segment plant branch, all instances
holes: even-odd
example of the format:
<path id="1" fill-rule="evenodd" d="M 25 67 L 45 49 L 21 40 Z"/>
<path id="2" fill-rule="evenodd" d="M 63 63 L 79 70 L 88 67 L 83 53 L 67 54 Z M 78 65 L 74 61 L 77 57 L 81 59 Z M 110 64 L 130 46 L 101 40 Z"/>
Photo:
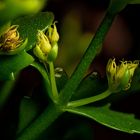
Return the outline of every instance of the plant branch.
<path id="1" fill-rule="evenodd" d="M 68 103 L 68 107 L 76 107 L 81 106 L 95 102 L 103 99 L 107 97 L 111 94 L 110 90 L 106 90 L 106 91 L 98 95 L 87 98 L 81 99 L 80 100 L 72 101 Z"/>
<path id="2" fill-rule="evenodd" d="M 63 89 L 60 94 L 59 103 L 60 104 L 66 105 L 71 98 L 75 91 L 82 79 L 85 73 L 98 52 L 102 45 L 106 35 L 109 30 L 114 19 L 116 15 L 117 14 L 112 14 L 108 12 L 107 13 L 104 18 L 97 31 L 85 53 L 83 57 L 75 70 L 70 79 L 67 83 Z"/>
<path id="3" fill-rule="evenodd" d="M 51 83 L 52 95 L 54 102 L 57 101 L 58 97 L 58 93 L 56 84 L 55 75 L 54 67 L 53 62 L 51 62 L 49 63 L 50 73 L 50 81 Z"/>
<path id="4" fill-rule="evenodd" d="M 18 135 L 16 140 L 33 140 L 37 139 L 40 135 L 42 133 L 58 118 L 63 112 L 64 111 L 62 111 L 57 107 L 53 104 L 53 105 L 51 104 L 34 122 L 25 129 Z"/>

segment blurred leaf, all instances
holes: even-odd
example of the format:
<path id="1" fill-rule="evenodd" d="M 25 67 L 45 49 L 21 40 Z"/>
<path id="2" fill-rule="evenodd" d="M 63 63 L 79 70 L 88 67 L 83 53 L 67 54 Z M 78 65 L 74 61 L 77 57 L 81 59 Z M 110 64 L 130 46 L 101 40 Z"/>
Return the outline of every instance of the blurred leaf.
<path id="1" fill-rule="evenodd" d="M 130 114 L 123 113 L 110 110 L 109 105 L 105 105 L 107 106 L 97 107 L 83 107 L 75 108 L 65 109 L 69 112 L 80 115 L 84 116 L 88 118 L 90 118 L 102 124 L 103 125 L 110 127 L 110 128 L 125 132 L 130 133 L 140 133 L 140 120 L 134 118 L 134 115 Z"/>
<path id="2" fill-rule="evenodd" d="M 16 55 L 8 56 L 0 56 L 0 80 L 14 79 L 14 73 L 26 67 L 31 64 L 34 60 L 32 56 L 27 53 L 23 51 L 23 52 L 20 53 Z"/>
<path id="3" fill-rule="evenodd" d="M 107 81 L 104 80 L 106 79 L 101 79 L 101 78 L 97 72 L 94 72 L 88 76 L 84 79 L 83 80 L 80 84 L 77 90 L 76 89 L 76 93 L 72 96 L 72 100 L 77 100 L 79 99 L 88 97 L 99 94 L 100 93 L 101 93 L 107 89 Z"/>
<path id="4" fill-rule="evenodd" d="M 19 133 L 30 124 L 28 123 L 32 123 L 30 122 L 32 121 L 36 118 L 40 111 L 39 112 L 39 108 L 38 104 L 36 104 L 33 100 L 25 98 L 23 98 L 20 105 L 19 116 L 18 131 L 17 133 Z"/>
<path id="5" fill-rule="evenodd" d="M 28 14 L 36 13 L 41 10 L 45 3 L 45 0 L 23 0 L 25 1 L 21 0 L 7 0 L 0 2 L 0 19 L 3 20 L 8 21 L 18 16 Z"/>
<path id="6" fill-rule="evenodd" d="M 133 77 L 130 90 L 129 91 L 129 92 L 133 92 L 140 91 L 140 68 L 137 68 L 135 71 L 134 77 Z"/>
<path id="7" fill-rule="evenodd" d="M 13 21 L 12 24 L 19 25 L 19 29 L 18 30 L 20 35 L 22 39 L 24 39 L 28 38 L 28 43 L 27 47 L 28 46 L 27 50 L 32 48 L 33 44 L 34 46 L 36 42 L 36 38 L 37 32 L 38 30 L 42 30 L 46 29 L 49 25 L 51 25 L 54 19 L 53 13 L 49 12 L 41 12 L 43 13 L 39 13 L 35 15 L 33 15 L 21 17 Z"/>

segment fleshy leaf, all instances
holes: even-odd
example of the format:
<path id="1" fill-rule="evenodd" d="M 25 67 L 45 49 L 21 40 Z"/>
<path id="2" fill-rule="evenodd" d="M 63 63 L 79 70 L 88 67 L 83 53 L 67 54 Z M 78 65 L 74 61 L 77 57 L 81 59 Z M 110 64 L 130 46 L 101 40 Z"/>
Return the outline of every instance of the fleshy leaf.
<path id="1" fill-rule="evenodd" d="M 16 55 L 8 56 L 0 56 L 0 80 L 14 79 L 14 73 L 26 67 L 31 64 L 34 60 L 32 56 L 27 53 L 23 51 L 22 52 Z"/>
<path id="2" fill-rule="evenodd" d="M 20 25 L 19 26 L 18 30 L 20 35 L 22 39 L 24 39 L 28 38 L 28 43 L 27 47 L 28 46 L 27 50 L 29 50 L 34 44 L 35 46 L 36 39 L 36 35 L 38 30 L 42 30 L 46 29 L 49 25 L 51 25 L 54 19 L 53 13 L 49 12 L 43 12 L 41 13 L 40 13 L 33 15 L 21 17 L 13 21 L 12 24 L 16 25 Z"/>
<path id="3" fill-rule="evenodd" d="M 114 129 L 125 132 L 130 133 L 140 133 L 140 120 L 134 118 L 134 115 L 120 112 L 114 111 L 109 108 L 109 105 L 105 105 L 107 106 L 97 107 L 80 107 L 76 108 L 66 109 L 67 111 L 72 113 L 84 116 L 88 118 L 90 118 L 104 125 L 113 129 Z"/>

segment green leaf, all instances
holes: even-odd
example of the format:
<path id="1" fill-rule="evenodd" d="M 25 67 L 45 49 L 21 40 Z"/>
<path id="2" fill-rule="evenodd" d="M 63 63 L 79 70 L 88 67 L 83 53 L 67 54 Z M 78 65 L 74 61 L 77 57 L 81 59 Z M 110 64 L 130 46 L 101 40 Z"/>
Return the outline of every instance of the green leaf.
<path id="1" fill-rule="evenodd" d="M 140 91 L 140 68 L 137 68 L 135 71 L 134 77 L 133 77 L 131 85 L 130 92 L 135 92 Z"/>
<path id="2" fill-rule="evenodd" d="M 140 133 L 140 120 L 134 118 L 134 115 L 125 113 L 119 112 L 114 111 L 109 108 L 109 105 L 105 105 L 107 106 L 97 107 L 83 107 L 75 108 L 65 109 L 69 112 L 80 115 L 84 116 L 88 118 L 90 118 L 102 124 L 113 129 L 114 129 L 125 132 L 130 133 Z"/>
<path id="3" fill-rule="evenodd" d="M 40 112 L 40 110 L 38 104 L 36 104 L 33 100 L 25 98 L 23 98 L 20 105 L 19 116 L 18 131 L 17 133 L 19 133 L 25 128 L 29 125 L 29 122 L 30 124 L 32 120 L 33 121 Z"/>
<path id="4" fill-rule="evenodd" d="M 2 80 L 13 79 L 14 77 L 14 73 L 26 67 L 31 64 L 34 60 L 32 56 L 27 53 L 23 51 L 23 52 L 20 53 L 16 55 L 8 56 L 0 56 L 0 80 Z"/>
<path id="5" fill-rule="evenodd" d="M 94 72 L 85 78 L 83 80 L 78 87 L 78 89 L 77 89 L 75 94 L 72 96 L 72 100 L 77 100 L 82 98 L 86 98 L 91 96 L 96 95 L 100 93 L 101 93 L 106 90 L 108 86 L 107 83 L 107 79 L 105 82 L 105 79 L 101 79 L 101 78 L 97 72 Z"/>
<path id="6" fill-rule="evenodd" d="M 53 13 L 49 12 L 43 12 L 41 13 L 40 13 L 33 15 L 21 17 L 13 21 L 12 24 L 19 25 L 19 29 L 18 30 L 20 35 L 22 39 L 24 39 L 28 38 L 28 43 L 27 47 L 28 46 L 27 50 L 31 49 L 35 44 L 36 40 L 36 35 L 38 30 L 42 30 L 46 29 L 49 25 L 51 25 L 54 19 Z"/>
<path id="7" fill-rule="evenodd" d="M 14 3 L 13 0 L 3 0 L 5 1 L 0 1 L 0 19 L 3 20 L 7 20 L 7 21 L 15 18 L 16 17 L 23 15 L 28 14 L 36 13 L 41 10 L 45 3 L 45 0 L 24 0 L 26 1 L 18 0 L 14 0 Z"/>

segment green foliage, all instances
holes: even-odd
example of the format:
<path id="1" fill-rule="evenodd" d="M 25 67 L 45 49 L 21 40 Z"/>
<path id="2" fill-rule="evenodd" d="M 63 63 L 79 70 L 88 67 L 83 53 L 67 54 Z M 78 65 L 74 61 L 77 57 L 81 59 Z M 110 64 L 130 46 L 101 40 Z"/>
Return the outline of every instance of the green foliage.
<path id="1" fill-rule="evenodd" d="M 67 111 L 73 113 L 87 117 L 92 119 L 102 124 L 103 125 L 110 127 L 110 128 L 129 133 L 140 133 L 140 120 L 134 118 L 134 115 L 125 113 L 121 113 L 116 111 L 111 110 L 108 105 L 105 106 L 99 107 L 83 107 L 67 109 Z"/>
<path id="2" fill-rule="evenodd" d="M 16 140 L 25 140 L 46 139 L 47 137 L 46 132 L 56 119 L 65 112 L 68 112 L 89 118 L 113 129 L 129 133 L 140 133 L 140 120 L 136 119 L 133 114 L 130 114 L 113 110 L 110 107 L 114 100 L 117 100 L 122 97 L 127 96 L 135 92 L 140 91 L 140 77 L 139 75 L 140 71 L 139 67 L 135 72 L 135 74 L 132 80 L 132 85 L 130 89 L 126 91 L 121 91 L 118 93 L 111 94 L 111 91 L 108 87 L 108 82 L 106 77 L 102 78 L 95 72 L 83 78 L 93 60 L 99 52 L 106 36 L 112 24 L 114 19 L 120 11 L 121 11 L 129 4 L 136 4 L 140 3 L 140 0 L 111 0 L 105 16 L 81 60 L 70 78 L 67 75 L 63 69 L 59 68 L 54 69 L 54 59 L 56 58 L 59 44 L 55 44 L 58 40 L 59 36 L 58 33 L 54 35 L 52 34 L 57 31 L 55 24 L 53 12 L 38 12 L 43 7 L 45 0 L 34 0 L 27 1 L 15 0 L 15 3 L 11 0 L 0 1 L 0 41 L 0 79 L 1 83 L 0 92 L 0 110 L 5 109 L 6 104 L 12 97 L 11 93 L 15 91 L 15 84 L 18 84 L 17 75 L 20 77 L 20 71 L 29 66 L 30 65 L 35 68 L 42 77 L 38 81 L 34 81 L 36 86 L 32 87 L 32 95 L 29 99 L 23 98 L 24 95 L 20 95 L 21 100 L 19 100 L 20 104 L 15 108 L 19 108 L 19 112 L 17 112 L 19 118 L 16 130 L 16 136 L 13 134 Z M 53 41 L 49 39 L 48 41 L 53 47 L 49 55 L 44 53 L 45 57 L 47 55 L 49 61 L 47 62 L 43 59 L 39 59 L 33 54 L 33 50 L 37 43 L 37 36 L 38 30 L 46 36 L 53 36 Z M 89 138 L 85 135 L 92 133 L 88 133 L 91 129 L 82 124 L 74 128 L 71 126 L 63 137 L 64 140 L 75 139 L 81 132 L 84 139 Z M 18 39 L 24 40 L 23 43 L 15 49 L 8 50 L 8 49 L 3 51 L 3 44 L 9 43 L 8 45 L 13 42 Z M 9 27 L 11 25 L 16 25 L 19 34 L 9 33 L 7 38 L 2 38 L 5 32 Z M 123 80 L 130 84 L 132 76 L 132 74 L 128 81 L 128 75 L 123 76 Z M 72 102 L 77 103 L 81 107 L 71 106 Z M 51 29 L 49 34 L 46 29 Z M 16 125 L 13 121 L 10 124 Z M 36 87 L 41 89 L 36 91 Z M 46 50 L 45 44 L 43 49 Z M 135 64 L 130 62 L 132 66 Z M 44 98 L 44 100 L 40 100 L 40 98 Z M 91 106 L 83 106 L 89 104 Z M 113 69 L 116 66 L 112 65 Z M 126 70 L 122 67 L 121 67 L 124 71 Z M 16 40 L 10 40 L 11 38 Z M 54 129 L 53 134 L 54 136 Z"/>
<path id="3" fill-rule="evenodd" d="M 8 56 L 0 56 L 0 68 L 1 66 L 0 73 L 0 79 L 3 80 L 10 79 L 14 79 L 14 73 L 18 72 L 19 71 L 31 64 L 34 60 L 34 58 L 30 55 L 27 53 L 23 51 L 23 52 L 20 53 L 16 55 Z"/>
<path id="4" fill-rule="evenodd" d="M 44 12 L 40 13 L 33 15 L 26 16 L 18 18 L 12 22 L 12 24 L 19 25 L 19 33 L 22 39 L 24 39 L 28 38 L 28 44 L 26 50 L 29 50 L 30 49 L 35 45 L 37 37 L 37 31 L 40 30 L 45 30 L 47 28 L 51 25 L 54 19 L 53 13 L 49 12 Z"/>
<path id="5" fill-rule="evenodd" d="M 23 98 L 20 104 L 19 114 L 19 118 L 18 129 L 17 133 L 19 133 L 28 126 L 31 121 L 32 121 L 36 118 L 40 111 L 39 106 L 34 100 L 26 98 Z"/>
<path id="6" fill-rule="evenodd" d="M 9 20 L 14 18 L 18 16 L 27 14 L 36 13 L 43 7 L 45 0 L 28 0 L 24 1 L 20 0 L 3 0 L 5 1 L 1 1 L 0 4 L 0 18 L 4 20 Z"/>

